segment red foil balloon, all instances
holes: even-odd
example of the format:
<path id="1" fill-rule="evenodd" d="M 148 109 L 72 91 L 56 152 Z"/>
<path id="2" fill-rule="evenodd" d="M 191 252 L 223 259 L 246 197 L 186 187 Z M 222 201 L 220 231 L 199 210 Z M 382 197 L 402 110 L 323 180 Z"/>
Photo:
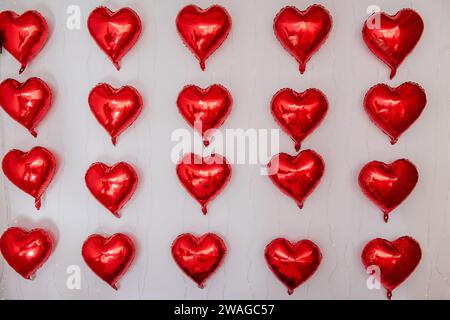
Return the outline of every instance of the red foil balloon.
<path id="1" fill-rule="evenodd" d="M 364 194 L 382 210 L 384 214 L 384 221 L 388 222 L 390 212 L 394 210 L 398 206 L 408 197 L 415 187 L 419 177 L 417 169 L 413 163 L 405 159 L 401 159 L 389 164 L 376 161 L 371 162 L 364 166 L 359 175 L 359 184 Z"/>
<path id="2" fill-rule="evenodd" d="M 39 210 L 41 206 L 41 197 L 50 183 L 54 175 L 56 167 L 56 160 L 53 154 L 48 150 L 42 147 L 35 147 L 28 152 L 24 152 L 16 149 L 9 151 L 4 157 L 2 163 L 2 169 L 7 178 L 15 185 L 23 191 L 35 198 L 35 207 Z"/>
<path id="3" fill-rule="evenodd" d="M 140 35 L 142 27 L 140 19 L 136 12 L 129 8 L 123 8 L 116 12 L 113 12 L 109 9 L 105 7 L 98 7 L 89 15 L 87 24 L 91 35 L 101 49 L 103 50 L 113 63 L 117 70 L 120 70 L 120 62 L 126 54 L 136 43 Z"/>
<path id="4" fill-rule="evenodd" d="M 47 40 L 49 32 L 45 18 L 38 11 L 26 11 L 21 16 L 12 11 L 2 11 L 0 14 L 0 37 L 4 48 L 22 65 L 19 74 L 23 72 L 28 64 L 43 48 Z"/>
<path id="5" fill-rule="evenodd" d="M 0 250 L 3 256 L 10 266 L 19 274 L 26 279 L 33 280 L 35 276 L 35 272 L 45 263 L 51 254 L 53 249 L 53 241 L 51 235 L 46 231 L 42 229 L 36 229 L 29 231 L 29 232 L 17 227 L 13 227 L 4 232 L 0 239 Z"/>
<path id="6" fill-rule="evenodd" d="M 92 112 L 98 121 L 110 135 L 112 139 L 112 143 L 115 145 L 117 141 L 117 137 L 124 131 L 133 124 L 139 115 L 142 109 L 142 98 L 137 90 L 130 86 L 125 86 L 118 89 L 112 88 L 109 84 L 102 83 L 93 88 L 89 96 L 89 104 Z"/>
<path id="7" fill-rule="evenodd" d="M 295 289 L 307 280 L 317 271 L 322 259 L 322 255 L 318 246 L 309 240 L 302 240 L 294 244 L 283 238 L 279 238 L 274 240 L 266 246 L 265 253 L 265 258 L 268 265 L 271 270 L 275 275 L 288 289 L 288 294 L 292 295 Z"/>
<path id="8" fill-rule="evenodd" d="M 0 84 L 0 106 L 15 120 L 29 130 L 29 131 L 34 137 L 38 137 L 35 129 L 42 119 L 43 119 L 50 107 L 52 99 L 52 92 L 45 82 L 38 78 L 30 78 L 25 83 L 21 83 L 13 79 L 7 79 Z"/>
<path id="9" fill-rule="evenodd" d="M 316 51 L 317 52 L 326 40 L 332 28 L 332 18 L 328 11 L 321 5 L 312 5 L 302 12 L 296 8 L 291 6 L 283 8 L 276 16 L 274 22 L 274 31 L 276 36 L 282 45 L 298 62 L 300 66 L 300 73 L 303 74 L 306 69 L 306 65 Z"/>
<path id="10" fill-rule="evenodd" d="M 212 233 L 208 233 L 200 237 L 196 237 L 191 234 L 183 234 L 177 237 L 172 246 L 172 255 L 176 263 L 183 272 L 195 282 L 198 284 L 199 288 L 204 288 L 205 283 L 210 276 L 219 268 L 226 254 L 227 249 L 222 239 L 218 236 Z"/>
<path id="11" fill-rule="evenodd" d="M 302 141 L 318 127 L 324 118 L 328 110 L 328 102 L 326 96 L 320 91 L 316 89 L 309 89 L 301 93 L 299 93 L 291 89 L 282 89 L 275 94 L 271 103 L 271 109 L 273 117 L 286 133 L 288 133 L 295 142 L 295 147 L 298 152 L 300 150 Z"/>
<path id="12" fill-rule="evenodd" d="M 208 130 L 216 129 L 221 126 L 228 116 L 231 110 L 232 104 L 232 97 L 228 90 L 223 86 L 215 84 L 205 89 L 200 88 L 194 85 L 186 86 L 180 93 L 177 100 L 177 104 L 179 111 L 186 121 L 203 137 L 205 146 L 209 146 L 209 137 Z"/>
<path id="13" fill-rule="evenodd" d="M 94 197 L 113 214 L 117 217 L 120 217 L 119 211 L 130 199 L 134 193 L 138 182 L 138 177 L 136 172 L 131 165 L 124 162 L 121 162 L 110 167 L 102 163 L 94 163 L 87 171 L 85 177 L 85 181 L 88 188 Z"/>
<path id="14" fill-rule="evenodd" d="M 89 236 L 87 240 L 84 243 L 82 249 L 82 256 L 88 266 L 94 273 L 106 282 L 117 291 L 117 283 L 126 272 L 133 260 L 135 255 L 135 247 L 133 242 L 128 236 L 118 233 L 108 238 L 106 238 L 96 234 Z"/>
<path id="15" fill-rule="evenodd" d="M 419 263 L 422 255 L 419 243 L 411 237 L 405 236 L 391 242 L 387 240 L 378 238 L 371 241 L 364 248 L 361 256 L 362 262 L 366 270 L 372 266 L 377 266 L 380 270 L 379 274 L 381 283 L 387 290 L 387 296 L 389 300 L 392 298 L 392 291 L 407 279 L 413 272 Z"/>
<path id="16" fill-rule="evenodd" d="M 195 154 L 190 153 L 185 155 L 181 160 L 177 166 L 177 176 L 189 194 L 197 200 L 202 207 L 202 211 L 205 215 L 207 212 L 207 206 L 212 199 L 216 197 L 221 192 L 228 182 L 231 176 L 231 167 L 225 158 L 217 154 L 216 154 L 203 158 Z"/>
<path id="17" fill-rule="evenodd" d="M 300 209 L 302 209 L 304 202 L 308 196 L 312 193 L 319 183 L 324 173 L 325 167 L 324 162 L 320 155 L 311 150 L 304 150 L 296 156 L 291 156 L 287 154 L 283 153 L 274 156 L 268 165 L 269 177 L 272 181 L 282 192 L 296 201 Z"/>
<path id="18" fill-rule="evenodd" d="M 393 16 L 388 15 L 385 13 L 375 13 L 366 20 L 362 32 L 364 40 L 371 51 L 380 59 L 390 67 L 391 71 L 390 78 L 392 79 L 395 75 L 399 66 L 412 51 L 420 39 L 424 29 L 424 22 L 418 13 L 410 9 L 403 9 Z"/>
<path id="19" fill-rule="evenodd" d="M 205 71 L 205 62 L 221 45 L 227 37 L 231 29 L 231 18 L 227 11 L 222 6 L 214 5 L 206 9 L 202 9 L 194 5 L 188 5 L 181 10 L 178 15 L 176 21 L 176 25 L 179 33 L 185 45 L 189 48 L 199 61 L 201 69 Z"/>
<path id="20" fill-rule="evenodd" d="M 427 98 L 424 90 L 416 83 L 407 82 L 396 88 L 392 88 L 384 84 L 379 84 L 371 88 L 367 93 L 365 97 L 364 104 L 365 109 L 372 121 L 390 137 L 392 144 L 395 144 L 400 136 L 416 121 L 421 114 L 427 103 Z"/>

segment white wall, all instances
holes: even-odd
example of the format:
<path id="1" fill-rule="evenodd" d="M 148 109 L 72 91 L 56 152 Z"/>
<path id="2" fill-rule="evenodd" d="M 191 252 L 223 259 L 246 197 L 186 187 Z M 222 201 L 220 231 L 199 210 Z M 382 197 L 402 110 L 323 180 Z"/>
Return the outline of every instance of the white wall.
<path id="1" fill-rule="evenodd" d="M 334 0 L 322 1 L 216 0 L 228 9 L 233 19 L 233 29 L 227 41 L 208 61 L 206 72 L 201 72 L 197 62 L 181 42 L 174 24 L 177 13 L 187 2 L 179 0 L 102 1 L 74 0 L 0 1 L 0 10 L 11 9 L 18 11 L 37 9 L 46 17 L 51 29 L 51 36 L 44 49 L 20 77 L 17 73 L 19 66 L 8 53 L 0 55 L 0 80 L 10 77 L 23 81 L 32 76 L 40 76 L 53 87 L 55 100 L 51 111 L 40 126 L 38 140 L 0 111 L 0 155 L 15 147 L 24 150 L 40 144 L 56 152 L 59 162 L 58 172 L 43 201 L 43 208 L 37 214 L 33 201 L 0 175 L 0 232 L 11 226 L 49 228 L 57 238 L 57 248 L 33 281 L 24 281 L 0 258 L 0 298 L 177 299 L 314 299 L 385 299 L 385 291 L 371 291 L 366 288 L 366 275 L 359 258 L 364 244 L 374 237 L 396 238 L 408 234 L 420 241 L 424 257 L 415 273 L 394 294 L 395 299 L 450 298 L 450 222 L 449 213 L 450 161 L 450 107 L 450 1 L 444 0 Z M 205 218 L 195 202 L 180 185 L 170 158 L 172 130 L 187 127 L 174 104 L 181 87 L 190 83 L 206 86 L 217 82 L 225 85 L 234 97 L 234 108 L 224 128 L 278 128 L 269 111 L 270 98 L 279 88 L 290 87 L 300 91 L 315 86 L 327 93 L 331 108 L 324 123 L 303 145 L 320 153 L 326 161 L 326 175 L 300 214 L 294 202 L 281 194 L 267 178 L 259 174 L 259 166 L 235 165 L 229 186 L 210 206 L 210 212 Z M 394 81 L 388 81 L 389 70 L 365 46 L 360 36 L 367 6 L 375 4 L 391 14 L 407 6 L 419 11 L 425 22 L 425 33 L 417 48 L 401 67 Z M 394 145 L 370 121 L 362 107 L 363 95 L 373 85 L 383 81 L 394 86 L 406 81 L 419 82 L 428 92 L 428 105 L 418 122 Z M 278 43 L 272 31 L 273 18 L 282 7 L 290 4 L 303 8 L 315 2 L 324 4 L 333 15 L 334 25 L 328 41 L 309 63 L 306 74 L 299 76 L 297 63 Z M 406 156 L 418 166 L 420 181 L 411 197 L 392 214 L 389 224 L 384 224 L 379 210 L 362 195 L 357 184 L 357 174 L 364 164 L 372 160 L 390 161 Z M 89 36 L 85 23 L 89 11 L 102 4 L 116 9 L 126 5 L 136 9 L 143 22 L 143 32 L 136 46 L 123 60 L 122 70 L 118 72 Z M 290 297 L 264 264 L 263 249 L 269 241 L 280 235 L 295 240 L 309 238 L 322 248 L 324 258 L 318 273 Z M 116 148 L 111 145 L 110 140 L 91 114 L 87 102 L 88 93 L 95 84 L 104 80 L 116 86 L 130 84 L 138 88 L 145 100 L 144 111 L 134 125 L 120 137 Z M 115 292 L 88 270 L 80 254 L 82 242 L 90 233 L 128 232 L 137 241 L 138 251 L 135 263 L 120 283 L 120 290 Z M 230 251 L 222 267 L 202 291 L 176 267 L 170 254 L 170 244 L 182 232 L 204 233 L 209 231 L 222 235 Z M 94 200 L 84 185 L 84 173 L 91 163 L 97 161 L 116 162 L 121 160 L 129 161 L 139 169 L 140 183 L 134 197 L 124 209 L 122 219 L 116 219 Z M 66 8 L 73 3 L 82 8 L 83 29 L 72 31 L 66 28 Z M 80 265 L 82 272 L 82 290 L 67 290 L 67 265 Z M 293 153 L 293 143 L 282 133 L 281 150 Z M 196 4 L 206 7 L 214 1 L 196 0 Z"/>

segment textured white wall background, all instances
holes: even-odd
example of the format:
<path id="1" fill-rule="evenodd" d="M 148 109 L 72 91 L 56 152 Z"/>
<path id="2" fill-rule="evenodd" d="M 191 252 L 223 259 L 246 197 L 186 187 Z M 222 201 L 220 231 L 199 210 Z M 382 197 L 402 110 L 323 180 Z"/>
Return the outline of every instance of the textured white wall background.
<path id="1" fill-rule="evenodd" d="M 450 298 L 450 221 L 449 217 L 450 157 L 450 0 L 330 0 L 326 1 L 286 0 L 195 0 L 203 8 L 217 2 L 226 7 L 233 19 L 233 29 L 227 41 L 208 61 L 206 72 L 201 72 L 195 59 L 177 36 L 174 20 L 178 12 L 188 2 L 179 0 L 102 1 L 74 0 L 2 0 L 0 10 L 11 9 L 19 12 L 37 8 L 47 19 L 51 32 L 48 44 L 22 75 L 18 76 L 19 66 L 7 52 L 0 56 L 0 80 L 12 77 L 22 81 L 32 76 L 42 77 L 53 89 L 55 103 L 40 127 L 37 141 L 4 113 L 0 113 L 0 152 L 2 156 L 11 148 L 27 150 L 36 145 L 45 146 L 57 154 L 59 162 L 58 173 L 43 199 L 43 208 L 37 214 L 32 200 L 0 175 L 0 232 L 11 226 L 49 228 L 57 239 L 56 250 L 33 281 L 24 281 L 0 258 L 0 298 L 125 299 L 231 299 L 385 299 L 385 292 L 366 289 L 366 275 L 359 258 L 364 244 L 374 237 L 396 238 L 408 234 L 419 240 L 423 250 L 423 258 L 415 273 L 393 294 L 396 299 Z M 304 144 L 303 148 L 312 148 L 324 157 L 326 164 L 325 178 L 300 213 L 293 201 L 281 194 L 267 178 L 259 174 L 259 166 L 234 165 L 231 183 L 212 204 L 206 217 L 202 215 L 196 202 L 188 196 L 176 177 L 175 166 L 170 160 L 170 134 L 174 129 L 187 127 L 174 104 L 182 86 L 191 83 L 204 86 L 220 82 L 232 92 L 235 107 L 223 128 L 278 128 L 269 111 L 270 98 L 279 88 L 290 87 L 300 91 L 315 86 L 327 93 L 331 108 L 324 123 Z M 388 80 L 389 70 L 365 46 L 361 38 L 361 30 L 368 6 L 373 4 L 392 14 L 405 7 L 411 7 L 422 15 L 426 26 L 423 38 L 413 53 L 404 63 L 393 81 Z M 372 85 L 382 82 L 395 86 L 406 81 L 417 81 L 427 90 L 428 106 L 419 120 L 395 147 L 370 121 L 362 107 L 363 95 Z M 273 18 L 284 5 L 294 5 L 303 9 L 314 3 L 324 4 L 333 15 L 334 26 L 328 41 L 310 62 L 305 75 L 299 76 L 297 63 L 279 44 L 272 31 Z M 419 168 L 420 180 L 411 197 L 392 214 L 389 224 L 384 224 L 379 210 L 362 196 L 357 183 L 357 174 L 364 164 L 372 160 L 391 161 L 403 157 L 410 158 Z M 143 32 L 136 46 L 123 60 L 122 70 L 118 72 L 89 36 L 86 26 L 87 15 L 98 5 L 106 5 L 114 10 L 127 5 L 138 11 L 143 23 Z M 117 147 L 112 146 L 109 138 L 90 113 L 86 97 L 93 86 L 104 80 L 116 86 L 131 84 L 141 92 L 145 100 L 143 113 L 133 126 L 120 137 Z M 266 266 L 263 256 L 264 245 L 279 235 L 294 240 L 311 239 L 322 248 L 323 262 L 315 276 L 290 296 Z M 172 260 L 169 247 L 177 235 L 184 232 L 202 234 L 209 231 L 220 234 L 228 244 L 229 253 L 222 267 L 202 291 L 179 270 Z M 120 283 L 120 290 L 116 292 L 93 274 L 83 262 L 80 252 L 83 241 L 89 234 L 125 232 L 135 239 L 138 251 L 135 262 Z M 91 163 L 98 161 L 113 163 L 121 160 L 129 161 L 139 169 L 140 181 L 136 194 L 124 209 L 122 219 L 116 219 L 94 200 L 84 185 L 84 173 Z M 79 264 L 82 274 L 81 291 L 66 288 L 66 267 Z M 81 6 L 82 30 L 68 30 L 66 8 L 72 4 Z M 293 153 L 292 141 L 283 133 L 281 144 L 282 151 Z"/>

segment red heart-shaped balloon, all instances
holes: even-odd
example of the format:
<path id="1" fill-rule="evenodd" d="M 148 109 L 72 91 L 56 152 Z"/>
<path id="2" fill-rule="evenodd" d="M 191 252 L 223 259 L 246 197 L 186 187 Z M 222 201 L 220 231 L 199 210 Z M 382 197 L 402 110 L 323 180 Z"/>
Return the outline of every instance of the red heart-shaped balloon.
<path id="1" fill-rule="evenodd" d="M 184 118 L 204 139 L 204 144 L 208 147 L 210 135 L 207 131 L 212 129 L 216 129 L 221 126 L 228 116 L 231 110 L 232 102 L 232 97 L 228 90 L 223 86 L 215 84 L 205 89 L 200 88 L 194 85 L 190 85 L 183 88 L 178 97 L 177 104 L 179 111 Z"/>
<path id="2" fill-rule="evenodd" d="M 90 166 L 85 175 L 85 181 L 88 188 L 94 197 L 113 214 L 117 217 L 120 217 L 119 210 L 127 203 L 134 193 L 138 181 L 138 177 L 136 172 L 131 165 L 124 162 L 120 162 L 111 167 L 108 166 L 102 163 L 96 163 Z"/>
<path id="3" fill-rule="evenodd" d="M 208 233 L 200 237 L 196 237 L 191 234 L 182 234 L 176 238 L 172 245 L 172 255 L 176 263 L 183 272 L 195 282 L 197 283 L 200 288 L 204 288 L 205 283 L 210 276 L 219 268 L 226 254 L 226 245 L 220 237 L 212 233 Z"/>
<path id="4" fill-rule="evenodd" d="M 135 254 L 135 247 L 133 241 L 127 236 L 121 233 L 117 233 L 110 237 L 105 237 L 96 234 L 89 236 L 82 246 L 82 256 L 86 263 L 93 272 L 116 290 L 118 289 L 116 284 L 125 273 L 133 261 Z"/>
<path id="5" fill-rule="evenodd" d="M 364 102 L 364 106 L 372 121 L 390 137 L 392 144 L 395 144 L 400 136 L 415 122 L 422 112 L 426 105 L 427 99 L 425 92 L 417 83 L 406 82 L 396 88 L 390 87 L 384 84 L 379 84 L 371 88 L 366 94 Z"/>
<path id="6" fill-rule="evenodd" d="M 272 115 L 285 132 L 289 134 L 294 141 L 296 150 L 299 151 L 303 140 L 317 128 L 324 118 L 328 109 L 328 102 L 326 97 L 320 90 L 314 89 L 309 89 L 301 93 L 299 93 L 291 89 L 282 89 L 276 93 L 272 99 L 271 106 Z"/>
<path id="7" fill-rule="evenodd" d="M 362 262 L 366 269 L 374 266 L 379 268 L 380 283 L 387 289 L 388 300 L 392 298 L 392 291 L 407 279 L 413 272 L 421 260 L 421 249 L 419 243 L 411 237 L 405 236 L 391 242 L 387 240 L 378 238 L 371 241 L 364 248 L 361 256 Z"/>
<path id="8" fill-rule="evenodd" d="M 302 240 L 294 244 L 283 238 L 279 238 L 274 240 L 266 246 L 265 253 L 265 258 L 268 265 L 277 278 L 288 288 L 288 294 L 291 295 L 295 289 L 311 277 L 317 271 L 322 259 L 322 255 L 318 246 L 309 240 Z"/>
<path id="9" fill-rule="evenodd" d="M 123 8 L 116 12 L 113 12 L 109 9 L 105 7 L 98 7 L 89 15 L 87 24 L 91 35 L 101 49 L 103 50 L 113 63 L 117 70 L 120 70 L 120 61 L 135 44 L 139 37 L 142 29 L 140 19 L 136 12 L 129 8 Z"/>
<path id="10" fill-rule="evenodd" d="M 4 48 L 18 61 L 22 64 L 19 73 L 24 71 L 27 65 L 43 48 L 48 38 L 48 27 L 45 19 L 38 11 L 26 11 L 21 16 L 12 11 L 4 11 L 0 13 L 0 38 Z"/>
<path id="11" fill-rule="evenodd" d="M 38 137 L 35 129 L 47 112 L 50 107 L 52 99 L 52 92 L 45 82 L 38 78 L 30 78 L 25 83 L 21 83 L 13 79 L 7 79 L 0 84 L 0 104 L 5 111 L 15 120 L 29 130 L 29 131 L 34 137 Z"/>
<path id="12" fill-rule="evenodd" d="M 139 115 L 142 109 L 142 98 L 137 90 L 130 86 L 125 86 L 118 89 L 112 88 L 109 84 L 101 83 L 91 90 L 88 100 L 91 110 L 97 120 L 105 129 L 110 135 L 112 139 L 112 142 L 115 146 L 118 136 L 125 130 L 132 125 Z"/>
<path id="13" fill-rule="evenodd" d="M 207 204 L 221 192 L 228 182 L 231 176 L 231 167 L 225 158 L 217 154 L 213 154 L 207 157 L 202 157 L 192 153 L 184 155 L 176 168 L 177 176 L 189 194 L 197 200 L 202 207 L 202 211 L 205 215 L 207 212 Z"/>
<path id="14" fill-rule="evenodd" d="M 42 229 L 35 229 L 28 232 L 18 227 L 13 227 L 4 232 L 0 239 L 0 250 L 3 256 L 10 266 L 19 274 L 26 279 L 34 280 L 35 273 L 47 260 L 51 254 L 53 249 L 53 241 L 51 235 L 46 231 Z"/>
<path id="15" fill-rule="evenodd" d="M 382 210 L 384 214 L 384 221 L 388 222 L 390 212 L 392 211 L 404 201 L 414 189 L 418 181 L 418 171 L 414 164 L 405 159 L 400 159 L 390 164 L 386 164 L 381 162 L 375 161 L 371 162 L 364 166 L 359 175 L 359 184 L 364 194 Z"/>
<path id="16" fill-rule="evenodd" d="M 390 67 L 391 71 L 390 78 L 392 79 L 395 75 L 399 66 L 415 47 L 420 39 L 424 29 L 424 22 L 418 13 L 410 9 L 403 9 L 393 16 L 388 15 L 383 12 L 379 13 L 375 13 L 368 18 L 364 24 L 363 31 L 363 38 L 370 50 L 380 59 Z"/>
<path id="17" fill-rule="evenodd" d="M 42 147 L 35 147 L 28 152 L 25 152 L 15 149 L 8 152 L 4 157 L 2 163 L 2 169 L 7 178 L 15 185 L 23 191 L 35 198 L 35 206 L 39 211 L 41 204 L 41 197 L 47 188 L 53 178 L 56 167 L 56 160 L 53 154 L 48 150 Z"/>
<path id="18" fill-rule="evenodd" d="M 299 69 L 301 74 L 305 73 L 307 63 L 316 51 L 317 52 L 326 40 L 332 28 L 332 18 L 328 11 L 323 6 L 315 4 L 309 7 L 304 11 L 300 11 L 295 7 L 289 6 L 282 9 L 277 15 L 274 20 L 274 31 L 276 36 L 282 45 L 298 62 L 300 66 Z"/>
<path id="19" fill-rule="evenodd" d="M 325 165 L 321 156 L 312 150 L 304 150 L 296 156 L 291 156 L 285 153 L 280 153 L 272 158 L 268 165 L 269 177 L 273 182 L 282 192 L 296 201 L 300 209 L 301 209 L 306 198 L 312 193 L 319 183 L 324 173 Z"/>
<path id="20" fill-rule="evenodd" d="M 231 29 L 231 18 L 227 11 L 222 6 L 214 5 L 206 9 L 202 9 L 195 5 L 188 5 L 180 11 L 176 19 L 176 25 L 179 33 L 184 43 L 193 53 L 199 61 L 201 69 L 205 71 L 205 63 L 209 56 L 220 47 L 227 37 Z"/>

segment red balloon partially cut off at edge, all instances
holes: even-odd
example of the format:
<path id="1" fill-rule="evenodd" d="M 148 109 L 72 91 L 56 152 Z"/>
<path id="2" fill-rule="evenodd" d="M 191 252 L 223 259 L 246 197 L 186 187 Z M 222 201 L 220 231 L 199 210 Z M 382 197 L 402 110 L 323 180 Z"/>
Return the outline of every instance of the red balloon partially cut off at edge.
<path id="1" fill-rule="evenodd" d="M 4 11 L 0 12 L 0 54 L 3 46 L 21 65 L 21 68 L 19 74 L 23 73 L 30 61 L 34 59 L 43 48 L 48 38 L 49 34 L 48 26 L 46 20 L 38 11 L 32 10 L 29 10 L 20 15 L 12 11 Z"/>
<path id="2" fill-rule="evenodd" d="M 54 176 L 56 168 L 56 158 L 50 151 L 42 147 L 35 147 L 28 152 L 25 152 L 15 149 L 8 152 L 4 157 L 2 163 L 2 168 L 4 173 L 9 180 L 20 189 L 35 198 L 35 207 L 39 210 L 41 206 L 41 197 L 48 187 Z"/>
<path id="3" fill-rule="evenodd" d="M 49 259 L 54 247 L 54 241 L 50 233 L 43 229 L 35 229 L 28 231 L 18 227 L 12 227 L 5 231 L 0 238 L 0 250 L 4 258 L 13 269 L 24 278 L 28 280 L 34 280 L 36 271 Z"/>
<path id="4" fill-rule="evenodd" d="M 12 79 L 5 79 L 0 85 L 0 105 L 10 117 L 26 128 L 35 137 L 37 137 L 37 133 L 35 129 L 47 113 L 52 103 L 52 92 L 48 85 L 44 81 L 39 78 L 33 77 L 22 83 Z"/>

